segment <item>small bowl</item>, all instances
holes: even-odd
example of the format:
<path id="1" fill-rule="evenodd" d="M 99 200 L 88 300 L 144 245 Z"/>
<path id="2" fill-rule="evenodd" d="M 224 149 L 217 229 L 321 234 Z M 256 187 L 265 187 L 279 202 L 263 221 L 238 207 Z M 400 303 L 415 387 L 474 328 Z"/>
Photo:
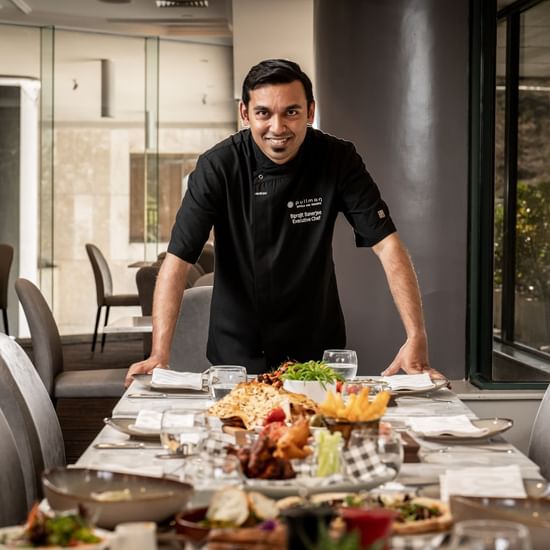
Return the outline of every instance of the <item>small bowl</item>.
<path id="1" fill-rule="evenodd" d="M 318 381 L 284 380 L 283 387 L 286 391 L 305 395 L 317 403 L 322 403 L 326 398 L 328 391 L 336 392 L 336 383 L 322 383 Z"/>
<path id="2" fill-rule="evenodd" d="M 521 523 L 529 529 L 533 548 L 548 548 L 548 535 L 550 531 L 550 499 L 546 498 L 528 497 L 524 499 L 518 498 L 502 498 L 470 497 L 451 495 L 450 500 L 451 513 L 455 522 L 470 519 L 482 519 L 505 520 Z"/>
<path id="3" fill-rule="evenodd" d="M 346 447 L 347 446 L 353 430 L 359 430 L 372 431 L 373 435 L 377 435 L 379 432 L 380 422 L 380 418 L 367 421 L 352 421 L 342 420 L 330 417 L 325 417 L 324 420 L 327 427 L 331 433 L 337 432 L 341 432 L 345 442 Z"/>
<path id="4" fill-rule="evenodd" d="M 60 511 L 74 509 L 81 505 L 85 508 L 94 525 L 112 530 L 118 523 L 138 521 L 163 521 L 183 509 L 193 492 L 192 485 L 174 480 L 96 470 L 72 468 L 53 468 L 42 473 L 42 483 L 45 496 L 53 510 Z M 129 498 L 122 500 L 103 500 L 95 495 L 125 491 L 129 491 Z"/>
<path id="5" fill-rule="evenodd" d="M 197 544 L 203 543 L 207 538 L 211 528 L 202 526 L 198 522 L 205 519 L 208 508 L 206 507 L 199 507 L 176 514 L 175 521 L 175 528 L 177 533 L 185 537 L 187 541 Z"/>

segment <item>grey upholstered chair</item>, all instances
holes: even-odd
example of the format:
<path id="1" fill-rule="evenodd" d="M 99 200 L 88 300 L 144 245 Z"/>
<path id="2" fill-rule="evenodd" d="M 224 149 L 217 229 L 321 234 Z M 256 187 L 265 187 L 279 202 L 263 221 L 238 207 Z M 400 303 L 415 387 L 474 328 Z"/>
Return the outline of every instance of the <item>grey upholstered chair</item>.
<path id="1" fill-rule="evenodd" d="M 58 419 L 48 393 L 25 351 L 14 340 L 0 333 L 0 406 L 12 431 L 16 436 L 16 445 L 25 482 L 27 504 L 29 508 L 41 495 L 40 475 L 44 469 L 64 465 L 65 461 L 64 444 Z M 1 449 L 5 441 L 0 438 Z"/>
<path id="2" fill-rule="evenodd" d="M 550 417 L 550 384 L 546 390 L 538 410 L 531 432 L 528 448 L 528 457 L 532 460 L 539 466 L 541 474 L 548 480 L 550 480 L 550 433 L 549 429 Z"/>
<path id="3" fill-rule="evenodd" d="M 194 285 L 192 286 L 194 287 L 207 286 L 213 286 L 214 282 L 214 272 L 210 272 L 203 275 L 196 280 Z"/>
<path id="4" fill-rule="evenodd" d="M 140 306 L 138 294 L 113 294 L 113 286 L 111 272 L 107 262 L 104 256 L 98 247 L 92 244 L 88 243 L 85 247 L 92 266 L 96 286 L 97 306 L 98 306 L 95 323 L 92 345 L 92 351 L 95 351 L 99 324 L 102 308 L 106 307 L 104 322 L 104 326 L 107 326 L 110 309 L 112 307 L 125 306 Z M 103 351 L 106 335 L 104 332 L 102 336 L 101 350 Z"/>
<path id="5" fill-rule="evenodd" d="M 214 247 L 211 243 L 207 242 L 204 247 L 200 256 L 197 262 L 202 268 L 205 274 L 213 272 L 214 270 L 215 257 L 214 252 Z"/>
<path id="6" fill-rule="evenodd" d="M 37 287 L 30 281 L 20 278 L 15 281 L 16 292 L 24 310 L 29 325 L 33 347 L 34 364 L 48 392 L 53 400 L 61 398 L 98 397 L 121 397 L 124 391 L 124 380 L 127 369 L 104 369 L 92 370 L 64 371 L 63 355 L 61 341 L 56 322 L 46 301 Z"/>
<path id="7" fill-rule="evenodd" d="M 9 335 L 8 315 L 7 317 L 8 298 L 9 276 L 13 258 L 14 251 L 12 246 L 5 244 L 0 244 L 0 309 L 2 312 L 4 328 L 5 333 Z"/>
<path id="8" fill-rule="evenodd" d="M 186 289 L 192 288 L 197 280 L 204 274 L 201 267 L 197 264 L 193 264 L 189 266 L 187 274 Z"/>
<path id="9" fill-rule="evenodd" d="M 184 293 L 178 320 L 175 328 L 170 357 L 170 365 L 173 370 L 191 372 L 202 372 L 211 366 L 206 356 L 206 350 L 210 313 L 210 307 L 213 287 L 208 286 L 187 289 Z"/>
<path id="10" fill-rule="evenodd" d="M 27 503 L 25 482 L 20 463 L 20 458 L 12 431 L 0 408 L 0 439 L 1 443 L 0 448 L 0 527 L 4 527 L 19 524 L 24 521 L 28 508 Z"/>

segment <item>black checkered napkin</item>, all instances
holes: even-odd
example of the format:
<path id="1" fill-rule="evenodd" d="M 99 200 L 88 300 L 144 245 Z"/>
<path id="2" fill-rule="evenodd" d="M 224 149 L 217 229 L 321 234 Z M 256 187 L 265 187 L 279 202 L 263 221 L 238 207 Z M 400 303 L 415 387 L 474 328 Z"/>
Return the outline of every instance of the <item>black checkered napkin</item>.
<path id="1" fill-rule="evenodd" d="M 367 440 L 358 445 L 350 446 L 343 451 L 343 459 L 346 469 L 346 475 L 353 478 L 366 479 L 374 477 L 380 477 L 387 474 L 387 467 L 381 461 L 376 449 L 375 441 Z"/>

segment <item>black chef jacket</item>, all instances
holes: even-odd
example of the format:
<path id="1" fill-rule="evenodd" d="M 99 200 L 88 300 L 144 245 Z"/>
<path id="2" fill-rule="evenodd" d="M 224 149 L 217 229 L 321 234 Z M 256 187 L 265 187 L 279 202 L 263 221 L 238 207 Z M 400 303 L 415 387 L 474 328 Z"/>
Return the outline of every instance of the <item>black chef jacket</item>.
<path id="1" fill-rule="evenodd" d="M 215 282 L 212 300 L 207 355 L 212 364 L 236 364 L 246 366 L 249 372 L 262 372 L 288 358 L 304 361 L 321 358 L 324 349 L 346 347 L 345 327 L 337 289 L 332 253 L 333 230 L 338 212 L 342 212 L 354 229 L 357 246 L 372 246 L 394 231 L 395 227 L 377 188 L 352 144 L 308 127 L 307 135 L 296 157 L 282 165 L 274 164 L 256 145 L 249 130 L 240 131 L 201 155 L 192 174 L 172 231 L 168 251 L 191 264 L 196 262 L 213 225 L 215 234 Z"/>

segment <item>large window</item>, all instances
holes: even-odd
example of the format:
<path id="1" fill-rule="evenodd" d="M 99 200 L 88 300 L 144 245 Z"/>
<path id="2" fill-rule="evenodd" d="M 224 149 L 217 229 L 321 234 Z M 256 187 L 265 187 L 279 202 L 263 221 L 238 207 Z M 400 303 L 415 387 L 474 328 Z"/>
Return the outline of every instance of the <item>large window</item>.
<path id="1" fill-rule="evenodd" d="M 480 172 L 493 161 L 491 174 L 485 174 L 493 181 L 491 197 L 477 213 L 492 221 L 486 240 L 488 246 L 480 252 L 480 258 L 492 250 L 492 275 L 486 289 L 492 287 L 492 354 L 484 356 L 480 353 L 474 371 L 483 381 L 527 383 L 550 381 L 550 1 L 521 0 L 516 2 L 501 1 L 496 4 L 497 16 L 484 13 L 485 40 L 493 39 L 492 45 L 486 42 L 480 46 L 480 123 L 494 130 L 484 132 L 492 138 L 480 143 Z M 482 205 L 487 182 L 481 177 L 473 186 Z M 479 260 L 479 271 L 482 291 L 484 263 Z M 480 290 L 477 307 L 483 309 L 485 303 Z M 478 315 L 479 329 L 483 333 L 483 315 Z M 489 67 L 484 61 L 491 57 L 495 62 Z M 491 85 L 494 89 L 491 95 L 487 90 Z"/>

